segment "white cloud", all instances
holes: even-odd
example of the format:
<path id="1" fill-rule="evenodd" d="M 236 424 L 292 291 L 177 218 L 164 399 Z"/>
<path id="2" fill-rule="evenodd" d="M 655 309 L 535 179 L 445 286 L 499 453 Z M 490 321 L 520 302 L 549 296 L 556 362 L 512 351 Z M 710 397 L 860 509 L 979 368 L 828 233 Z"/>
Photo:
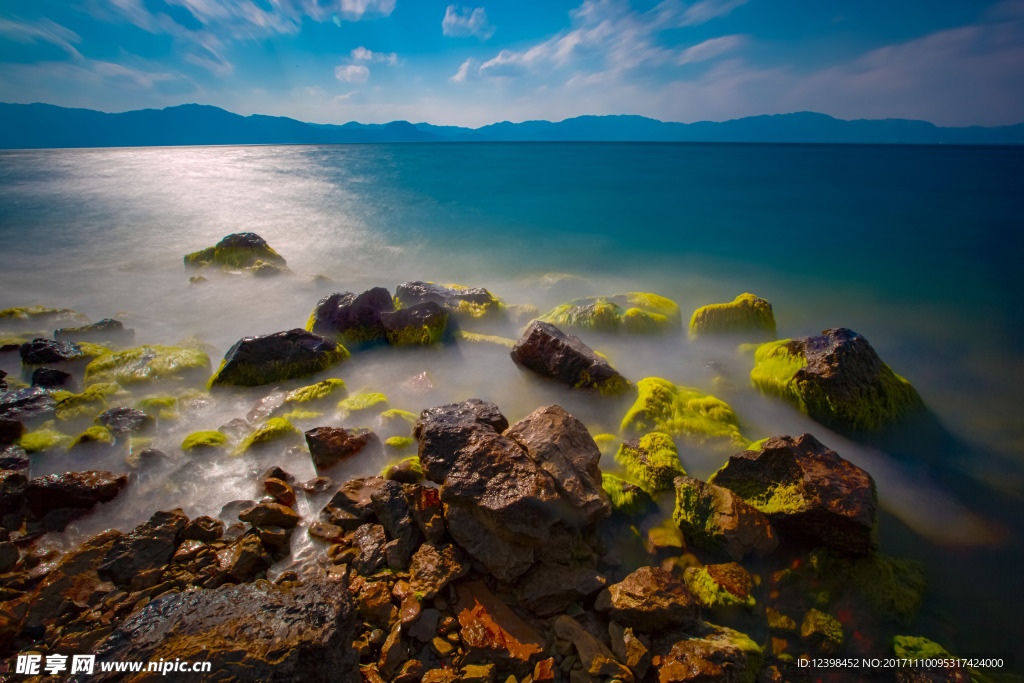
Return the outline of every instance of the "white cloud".
<path id="1" fill-rule="evenodd" d="M 351 50 L 351 56 L 352 60 L 358 62 L 362 61 L 369 62 L 385 63 L 392 66 L 398 65 L 399 61 L 397 54 L 393 52 L 388 53 L 375 52 L 361 46 Z"/>
<path id="2" fill-rule="evenodd" d="M 370 72 L 368 67 L 364 65 L 340 65 L 335 68 L 335 76 L 338 80 L 353 83 L 365 83 L 369 78 Z"/>
<path id="3" fill-rule="evenodd" d="M 77 58 L 82 57 L 72 43 L 81 43 L 80 35 L 47 18 L 41 19 L 37 22 L 18 22 L 0 18 L 0 35 L 10 40 L 25 44 L 34 44 L 41 41 L 53 44 L 61 48 L 71 56 Z"/>
<path id="4" fill-rule="evenodd" d="M 453 82 L 460 83 L 465 82 L 467 78 L 471 73 L 471 70 L 475 69 L 480 64 L 475 58 L 467 58 L 460 66 L 457 72 L 449 80 Z"/>
<path id="5" fill-rule="evenodd" d="M 454 37 L 474 36 L 486 41 L 493 35 L 495 28 L 489 24 L 485 9 L 481 7 L 476 8 L 462 7 L 455 5 L 448 5 L 442 23 L 443 35 Z"/>
<path id="6" fill-rule="evenodd" d="M 373 15 L 385 17 L 389 16 L 394 11 L 396 4 L 396 0 L 341 0 L 341 6 L 342 14 L 346 19 L 359 21 L 364 15 Z"/>
<path id="7" fill-rule="evenodd" d="M 681 65 L 709 60 L 718 57 L 742 44 L 744 40 L 743 36 L 737 35 L 729 35 L 707 40 L 683 50 L 675 63 Z"/>

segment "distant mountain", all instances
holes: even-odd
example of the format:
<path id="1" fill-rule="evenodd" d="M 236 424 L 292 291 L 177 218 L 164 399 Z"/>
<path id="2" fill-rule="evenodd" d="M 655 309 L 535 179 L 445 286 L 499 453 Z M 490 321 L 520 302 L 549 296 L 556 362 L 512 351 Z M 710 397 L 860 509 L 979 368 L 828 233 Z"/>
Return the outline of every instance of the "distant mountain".
<path id="1" fill-rule="evenodd" d="M 38 148 L 205 145 L 256 144 L 309 144 L 399 142 L 534 141 L 617 141 L 932 144 L 1024 144 L 1024 124 L 996 127 L 941 128 L 924 121 L 897 119 L 847 121 L 812 112 L 748 117 L 721 122 L 674 123 L 637 116 L 582 116 L 560 121 L 500 122 L 474 129 L 399 121 L 383 124 L 347 123 L 343 125 L 311 124 L 284 117 L 253 115 L 244 117 L 209 105 L 187 104 L 158 110 L 148 109 L 114 114 L 42 104 L 0 104 L 0 149 Z"/>

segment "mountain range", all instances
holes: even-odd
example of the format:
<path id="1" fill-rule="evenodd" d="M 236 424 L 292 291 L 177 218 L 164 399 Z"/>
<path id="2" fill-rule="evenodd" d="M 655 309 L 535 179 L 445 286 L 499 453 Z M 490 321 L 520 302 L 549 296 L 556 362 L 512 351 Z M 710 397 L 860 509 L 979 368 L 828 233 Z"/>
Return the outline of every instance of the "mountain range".
<path id="1" fill-rule="evenodd" d="M 384 142 L 613 141 L 709 142 L 1024 145 L 1024 124 L 996 127 L 939 127 L 925 121 L 903 119 L 843 120 L 812 112 L 747 117 L 720 122 L 677 123 L 630 115 L 581 116 L 560 121 L 502 122 L 475 128 L 395 121 L 385 124 L 348 123 L 339 125 L 305 123 L 291 118 L 260 115 L 241 116 L 210 105 L 186 104 L 158 110 L 148 109 L 118 113 L 66 108 L 45 104 L 0 104 L 0 149 L 200 145 L 377 143 Z"/>

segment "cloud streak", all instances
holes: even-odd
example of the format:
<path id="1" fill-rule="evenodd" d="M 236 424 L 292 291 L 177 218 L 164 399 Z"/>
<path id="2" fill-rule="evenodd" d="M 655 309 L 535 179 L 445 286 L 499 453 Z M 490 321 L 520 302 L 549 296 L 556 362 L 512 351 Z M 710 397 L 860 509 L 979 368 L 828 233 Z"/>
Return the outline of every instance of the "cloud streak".
<path id="1" fill-rule="evenodd" d="M 444 36 L 457 37 L 474 36 L 486 41 L 494 34 L 495 28 L 489 24 L 484 7 L 472 8 L 462 7 L 455 5 L 448 5 L 442 23 L 442 31 Z"/>

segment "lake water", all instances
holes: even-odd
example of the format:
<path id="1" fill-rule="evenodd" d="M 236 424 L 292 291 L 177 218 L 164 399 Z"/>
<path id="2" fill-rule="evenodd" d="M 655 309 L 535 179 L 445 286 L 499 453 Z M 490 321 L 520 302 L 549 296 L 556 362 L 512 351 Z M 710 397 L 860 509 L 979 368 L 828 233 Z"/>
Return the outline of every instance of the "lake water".
<path id="1" fill-rule="evenodd" d="M 477 143 L 0 151 L 0 307 L 43 305 L 74 308 L 93 319 L 116 317 L 135 329 L 139 343 L 173 344 L 193 335 L 210 345 L 213 364 L 240 337 L 303 326 L 318 300 L 329 293 L 424 280 L 485 286 L 508 303 L 533 303 L 542 311 L 577 296 L 648 290 L 673 298 L 687 317 L 696 307 L 752 292 L 773 302 L 780 338 L 814 334 L 828 327 L 849 327 L 866 336 L 887 363 L 913 383 L 949 433 L 943 441 L 906 438 L 892 443 L 853 443 L 745 386 L 750 362 L 730 346 L 690 343 L 683 337 L 650 341 L 580 335 L 632 380 L 655 375 L 712 392 L 715 375 L 726 377 L 725 391 L 750 438 L 807 431 L 873 474 L 879 486 L 882 552 L 925 560 L 932 588 L 914 634 L 928 635 L 958 653 L 1012 653 L 1024 637 L 1017 609 L 1023 596 L 1020 506 L 1024 467 L 1024 352 L 1021 259 L 1024 250 L 1024 150 L 1019 148 L 698 144 Z M 522 376 L 503 351 L 465 346 L 441 350 L 381 350 L 358 354 L 327 375 L 345 378 L 350 392 L 384 391 L 393 407 L 412 411 L 473 396 L 495 401 L 513 422 L 539 406 L 558 402 L 586 421 L 592 433 L 613 431 L 624 409 Z M 246 463 L 214 463 L 173 483 L 151 482 L 68 530 L 67 543 L 106 526 L 132 527 L 158 507 L 183 506 L 188 514 L 213 514 L 229 499 L 252 496 Z M 233 232 L 257 232 L 286 259 L 295 276 L 273 279 L 222 276 L 191 286 L 181 258 Z M 183 435 L 244 415 L 261 391 L 229 393 L 160 431 L 155 445 L 176 454 Z M 682 458 L 689 473 L 704 478 L 723 463 L 720 457 L 693 451 Z M 425 398 L 403 386 L 404 379 L 427 370 L 436 388 Z M 68 469 L 70 459 L 33 462 L 34 474 Z M 382 462 L 348 464 L 345 474 L 376 474 Z M 281 464 L 302 479 L 313 475 L 308 460 Z M 0 366 L 17 376 L 16 353 Z"/>

